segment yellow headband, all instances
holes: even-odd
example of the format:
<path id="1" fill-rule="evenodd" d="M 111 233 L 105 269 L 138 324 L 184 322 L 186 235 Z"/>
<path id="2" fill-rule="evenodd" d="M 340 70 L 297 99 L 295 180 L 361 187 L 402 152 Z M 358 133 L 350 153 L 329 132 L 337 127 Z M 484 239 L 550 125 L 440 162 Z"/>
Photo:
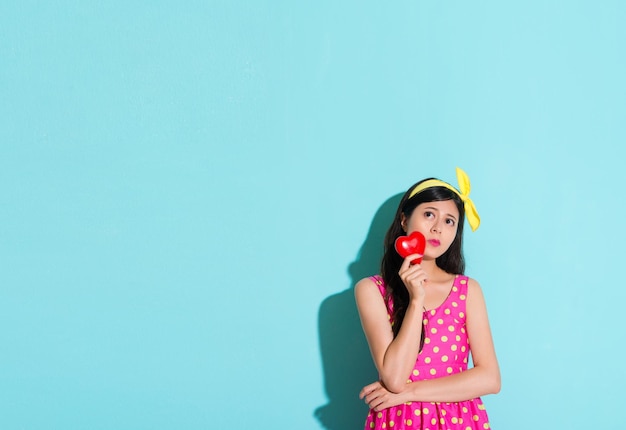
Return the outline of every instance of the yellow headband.
<path id="1" fill-rule="evenodd" d="M 454 187 L 447 183 L 437 179 L 432 179 L 424 181 L 414 188 L 409 196 L 409 199 L 425 189 L 437 186 L 444 187 L 452 191 L 459 196 L 462 201 L 464 202 L 465 214 L 473 232 L 480 226 L 480 218 L 473 202 L 469 197 L 470 189 L 470 183 L 468 175 L 461 169 L 457 167 L 456 169 L 457 179 L 459 184 L 460 192 Z"/>

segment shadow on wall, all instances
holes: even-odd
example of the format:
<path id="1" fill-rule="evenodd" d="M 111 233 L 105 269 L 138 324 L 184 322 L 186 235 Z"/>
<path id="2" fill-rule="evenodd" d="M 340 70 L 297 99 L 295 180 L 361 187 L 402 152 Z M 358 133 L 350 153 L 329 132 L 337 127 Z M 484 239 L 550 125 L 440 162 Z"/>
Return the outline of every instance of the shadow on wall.
<path id="1" fill-rule="evenodd" d="M 314 414 L 326 430 L 355 430 L 363 428 L 368 410 L 367 405 L 357 397 L 362 387 L 376 380 L 377 374 L 360 322 L 354 298 L 354 285 L 361 279 L 378 273 L 382 256 L 384 236 L 392 221 L 402 196 L 397 194 L 386 201 L 378 210 L 373 219 L 367 236 L 355 261 L 348 266 L 351 282 L 350 288 L 327 298 L 321 304 L 318 317 L 318 325 L 325 382 L 325 389 L 329 402 L 315 410 Z"/>

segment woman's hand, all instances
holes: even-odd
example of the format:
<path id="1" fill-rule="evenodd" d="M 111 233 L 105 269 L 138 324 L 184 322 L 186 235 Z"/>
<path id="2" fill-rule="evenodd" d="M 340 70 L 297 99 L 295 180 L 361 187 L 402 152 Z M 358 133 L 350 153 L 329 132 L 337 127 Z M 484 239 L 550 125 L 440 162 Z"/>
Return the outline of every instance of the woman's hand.
<path id="1" fill-rule="evenodd" d="M 384 387 L 380 381 L 378 381 L 364 387 L 359 394 L 359 398 L 365 401 L 372 410 L 379 411 L 394 406 L 405 403 L 410 400 L 405 398 L 406 396 L 405 392 L 395 393 L 391 392 Z"/>
<path id="2" fill-rule="evenodd" d="M 422 256 L 418 254 L 412 254 L 405 258 L 399 270 L 399 275 L 406 287 L 409 293 L 411 299 L 418 299 L 423 300 L 425 297 L 424 283 L 427 279 L 427 275 L 420 264 L 411 264 L 411 261 Z"/>

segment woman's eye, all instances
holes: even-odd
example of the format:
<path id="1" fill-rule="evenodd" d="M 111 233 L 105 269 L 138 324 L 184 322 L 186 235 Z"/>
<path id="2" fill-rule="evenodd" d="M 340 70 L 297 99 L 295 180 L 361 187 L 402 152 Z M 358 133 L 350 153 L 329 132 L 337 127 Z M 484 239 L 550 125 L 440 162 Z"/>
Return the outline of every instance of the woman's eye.
<path id="1" fill-rule="evenodd" d="M 433 213 L 429 211 L 426 211 L 424 214 L 425 217 L 428 218 L 432 217 L 433 215 Z"/>
<path id="2" fill-rule="evenodd" d="M 447 219 L 446 222 L 448 225 L 453 226 L 455 225 L 455 221 L 451 219 Z"/>

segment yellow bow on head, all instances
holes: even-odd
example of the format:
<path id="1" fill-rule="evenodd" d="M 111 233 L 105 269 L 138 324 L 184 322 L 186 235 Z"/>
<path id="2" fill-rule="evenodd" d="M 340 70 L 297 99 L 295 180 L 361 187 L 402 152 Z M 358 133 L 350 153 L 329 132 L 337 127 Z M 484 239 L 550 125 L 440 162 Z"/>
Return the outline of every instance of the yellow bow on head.
<path id="1" fill-rule="evenodd" d="M 424 181 L 414 188 L 409 197 L 409 199 L 420 192 L 428 188 L 439 186 L 447 188 L 457 194 L 464 203 L 465 215 L 473 232 L 480 226 L 480 218 L 473 202 L 470 198 L 469 195 L 471 187 L 468 175 L 461 169 L 457 167 L 456 169 L 457 179 L 459 186 L 459 190 L 447 183 L 437 179 L 432 179 Z"/>

